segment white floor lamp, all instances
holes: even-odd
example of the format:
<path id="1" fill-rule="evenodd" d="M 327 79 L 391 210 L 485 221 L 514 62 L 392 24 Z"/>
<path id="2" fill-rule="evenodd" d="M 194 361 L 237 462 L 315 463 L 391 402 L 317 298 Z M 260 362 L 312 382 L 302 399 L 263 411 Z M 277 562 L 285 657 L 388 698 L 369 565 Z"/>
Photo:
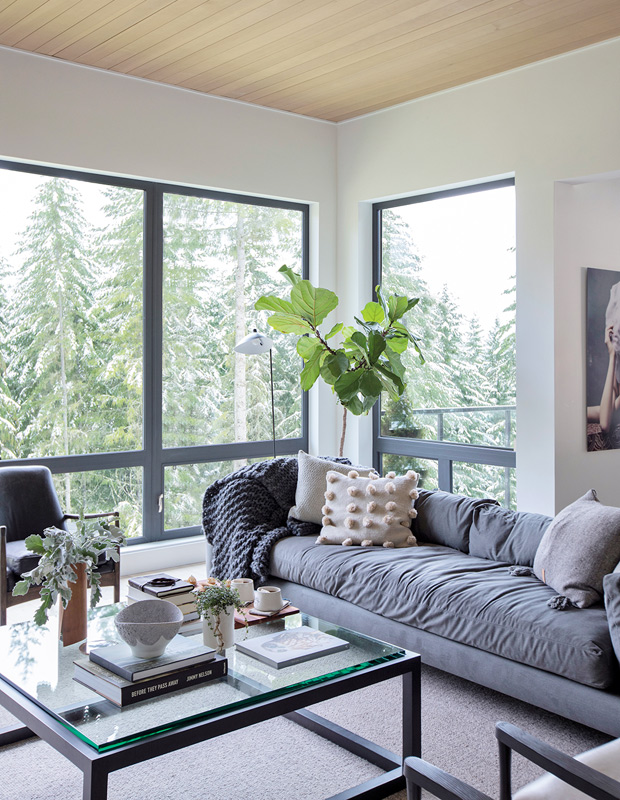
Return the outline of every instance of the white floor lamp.
<path id="1" fill-rule="evenodd" d="M 275 419 L 274 389 L 273 380 L 273 366 L 272 353 L 273 343 L 272 339 L 254 329 L 253 332 L 248 335 L 235 346 L 234 350 L 239 353 L 249 355 L 261 354 L 269 351 L 270 371 L 271 398 L 272 416 L 273 448 L 273 457 L 276 458 L 276 442 Z"/>

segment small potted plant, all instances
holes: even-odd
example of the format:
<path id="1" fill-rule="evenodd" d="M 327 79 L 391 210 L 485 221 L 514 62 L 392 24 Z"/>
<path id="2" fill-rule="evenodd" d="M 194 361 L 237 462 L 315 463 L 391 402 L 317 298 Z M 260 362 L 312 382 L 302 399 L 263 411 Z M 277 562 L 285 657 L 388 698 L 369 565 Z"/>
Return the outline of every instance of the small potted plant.
<path id="1" fill-rule="evenodd" d="M 238 591 L 232 588 L 229 581 L 214 581 L 199 586 L 196 590 L 196 608 L 203 621 L 203 641 L 205 645 L 212 647 L 220 653 L 234 644 L 234 611 L 242 611 L 243 607 Z"/>
<path id="2" fill-rule="evenodd" d="M 70 600 L 74 595 L 74 607 L 78 596 L 84 600 L 82 608 L 75 608 L 75 614 L 80 618 L 77 626 L 86 637 L 86 586 L 91 585 L 91 609 L 101 600 L 100 576 L 95 568 L 101 555 L 105 553 L 105 558 L 119 561 L 118 547 L 123 544 L 125 538 L 120 529 L 105 522 L 86 521 L 82 513 L 77 521 L 75 530 L 65 530 L 54 527 L 45 529 L 42 536 L 34 534 L 26 537 L 25 546 L 40 557 L 37 566 L 32 570 L 23 574 L 22 579 L 13 588 L 13 596 L 25 595 L 32 586 L 41 585 L 41 603 L 34 615 L 34 620 L 37 625 L 47 624 L 49 611 L 60 597 L 62 609 L 68 609 Z M 63 637 L 63 644 L 71 643 Z M 61 625 L 65 627 L 66 616 Z"/>

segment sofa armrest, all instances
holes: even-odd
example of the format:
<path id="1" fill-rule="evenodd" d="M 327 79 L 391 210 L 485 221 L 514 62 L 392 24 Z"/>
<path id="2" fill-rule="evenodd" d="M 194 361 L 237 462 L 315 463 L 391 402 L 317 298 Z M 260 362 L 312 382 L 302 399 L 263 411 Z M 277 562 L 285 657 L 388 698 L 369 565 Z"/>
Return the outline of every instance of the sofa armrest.
<path id="1" fill-rule="evenodd" d="M 428 791 L 440 800 L 491 800 L 489 796 L 466 784 L 462 781 L 437 767 L 432 765 L 417 757 L 407 757 L 404 764 L 404 772 L 407 783 L 408 800 L 414 800 L 416 795 L 412 788 L 417 787 Z"/>
<path id="2" fill-rule="evenodd" d="M 495 734 L 500 747 L 500 800 L 511 800 L 510 763 L 510 751 L 515 751 L 560 779 L 596 800 L 620 800 L 620 783 L 518 728 L 511 723 L 499 722 L 496 726 Z"/>

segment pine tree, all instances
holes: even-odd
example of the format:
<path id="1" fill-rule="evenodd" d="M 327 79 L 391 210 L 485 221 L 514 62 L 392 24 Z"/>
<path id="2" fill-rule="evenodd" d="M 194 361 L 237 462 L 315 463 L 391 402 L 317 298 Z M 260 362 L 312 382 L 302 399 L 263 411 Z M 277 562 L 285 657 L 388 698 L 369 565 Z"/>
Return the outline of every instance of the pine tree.
<path id="1" fill-rule="evenodd" d="M 9 365 L 12 359 L 10 335 L 11 325 L 9 314 L 10 307 L 6 289 L 9 272 L 8 264 L 0 258 L 0 458 L 17 458 L 17 422 L 19 407 L 13 396 L 14 393 L 10 384 L 10 377 L 8 373 Z"/>
<path id="2" fill-rule="evenodd" d="M 92 360 L 92 330 L 94 323 L 89 313 L 92 303 L 94 282 L 88 255 L 86 222 L 82 214 L 80 198 L 72 182 L 57 178 L 45 179 L 39 188 L 28 224 L 22 236 L 19 251 L 24 260 L 15 293 L 15 366 L 20 388 L 21 439 L 20 443 L 21 455 L 54 455 L 86 452 L 88 448 L 88 407 L 91 390 L 89 383 L 90 364 Z M 70 508 L 70 481 L 68 475 L 65 484 L 65 507 Z"/>

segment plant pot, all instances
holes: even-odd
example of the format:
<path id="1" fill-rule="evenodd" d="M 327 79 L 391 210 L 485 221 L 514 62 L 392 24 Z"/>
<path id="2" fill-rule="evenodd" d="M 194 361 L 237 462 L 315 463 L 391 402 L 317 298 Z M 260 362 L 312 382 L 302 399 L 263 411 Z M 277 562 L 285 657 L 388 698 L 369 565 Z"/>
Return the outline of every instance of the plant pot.
<path id="1" fill-rule="evenodd" d="M 69 584 L 72 594 L 66 608 L 63 607 L 59 599 L 59 637 L 64 647 L 87 639 L 87 593 L 86 564 L 80 563 L 72 566 L 77 578 Z"/>
<path id="2" fill-rule="evenodd" d="M 214 648 L 217 652 L 221 653 L 226 649 L 234 646 L 234 606 L 231 605 L 218 615 L 209 615 L 202 620 L 203 632 L 203 642 L 206 646 Z"/>

